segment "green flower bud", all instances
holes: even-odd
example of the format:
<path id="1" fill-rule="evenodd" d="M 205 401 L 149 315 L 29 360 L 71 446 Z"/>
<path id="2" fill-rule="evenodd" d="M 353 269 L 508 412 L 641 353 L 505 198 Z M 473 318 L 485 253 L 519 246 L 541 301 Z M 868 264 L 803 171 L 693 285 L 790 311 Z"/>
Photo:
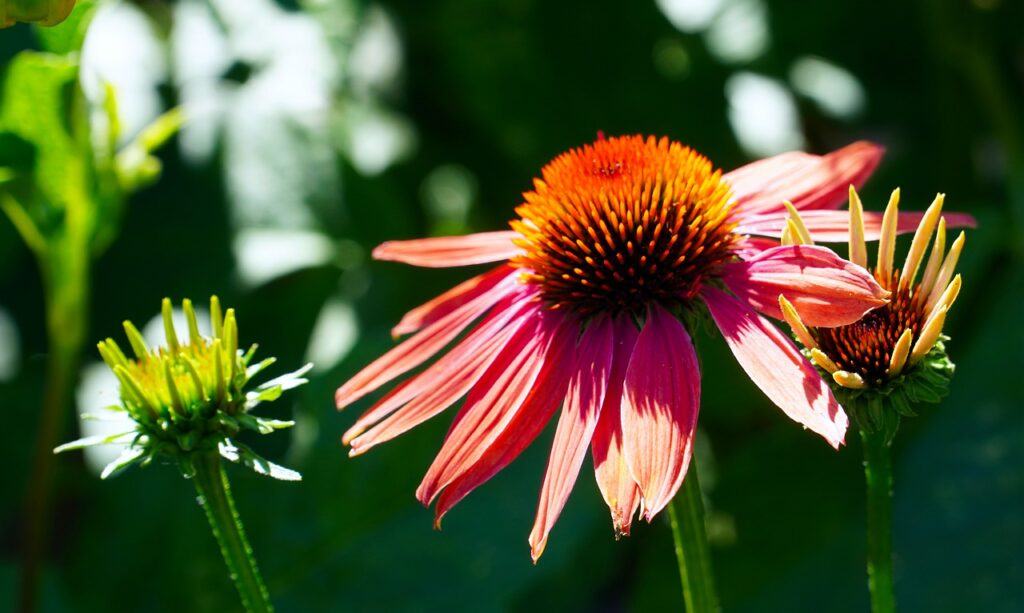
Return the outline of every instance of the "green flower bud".
<path id="1" fill-rule="evenodd" d="M 37 22 L 45 26 L 54 26 L 65 20 L 74 8 L 76 0 L 0 0 L 0 27 L 8 27 L 18 22 Z"/>
<path id="2" fill-rule="evenodd" d="M 137 462 L 146 462 L 158 455 L 173 456 L 187 475 L 193 453 L 216 451 L 229 460 L 242 463 L 263 474 L 285 479 L 298 479 L 298 474 L 270 463 L 232 439 L 241 429 L 267 434 L 292 426 L 293 422 L 266 419 L 251 415 L 250 411 L 263 402 L 275 401 L 285 391 L 308 382 L 303 377 L 311 365 L 256 386 L 250 386 L 252 379 L 276 361 L 271 357 L 254 364 L 255 344 L 243 353 L 239 348 L 239 333 L 234 309 L 222 312 L 218 297 L 212 297 L 210 303 L 212 337 L 201 335 L 192 303 L 186 299 L 182 304 L 188 326 L 188 339 L 179 339 L 172 320 L 172 307 L 169 299 L 163 299 L 162 310 L 166 347 L 149 348 L 133 323 L 125 320 L 124 329 L 134 357 L 130 359 L 116 342 L 109 338 L 98 344 L 99 353 L 120 382 L 120 403 L 113 409 L 126 411 L 135 423 L 135 429 L 115 436 L 80 440 L 57 448 L 56 452 L 97 444 L 105 444 L 132 437 L 128 453 L 131 460 L 105 472 L 106 476 Z"/>

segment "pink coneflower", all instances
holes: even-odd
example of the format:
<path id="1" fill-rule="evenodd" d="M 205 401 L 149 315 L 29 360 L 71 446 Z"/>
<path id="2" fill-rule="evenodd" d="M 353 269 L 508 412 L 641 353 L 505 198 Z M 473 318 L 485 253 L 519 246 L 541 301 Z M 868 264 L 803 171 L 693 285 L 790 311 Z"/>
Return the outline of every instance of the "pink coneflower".
<path id="1" fill-rule="evenodd" d="M 699 364 L 685 323 L 706 307 L 746 374 L 784 413 L 838 448 L 844 440 L 848 419 L 817 371 L 790 340 L 757 312 L 780 318 L 778 295 L 783 291 L 810 326 L 848 325 L 886 301 L 888 294 L 869 273 L 819 246 L 787 245 L 747 235 L 781 236 L 789 217 L 782 200 L 803 211 L 807 227 L 827 233 L 842 220 L 841 240 L 846 240 L 846 215 L 817 215 L 841 204 L 850 184 L 861 185 L 880 160 L 881 148 L 861 141 L 823 157 L 789 153 L 722 175 L 703 155 L 666 138 L 631 136 L 599 140 L 554 158 L 524 197 L 509 231 L 386 243 L 374 250 L 374 257 L 428 267 L 446 267 L 506 261 L 408 313 L 394 329 L 395 335 L 415 334 L 364 369 L 336 391 L 340 409 L 454 345 L 423 371 L 400 384 L 365 413 L 342 438 L 355 456 L 420 424 L 467 396 L 416 495 L 426 505 L 437 499 L 436 522 L 462 498 L 510 463 L 534 440 L 561 406 L 561 411 L 530 542 L 534 560 L 542 553 L 550 530 L 565 503 L 590 447 L 598 484 L 619 534 L 628 534 L 637 509 L 647 521 L 664 508 L 681 485 L 690 460 L 700 398 Z M 865 212 L 867 231 L 882 220 Z"/>

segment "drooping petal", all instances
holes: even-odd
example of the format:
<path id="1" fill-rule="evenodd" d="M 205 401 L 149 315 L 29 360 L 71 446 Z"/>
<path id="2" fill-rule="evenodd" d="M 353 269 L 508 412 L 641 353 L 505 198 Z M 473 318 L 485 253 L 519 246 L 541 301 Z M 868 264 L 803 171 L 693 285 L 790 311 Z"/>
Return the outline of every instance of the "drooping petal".
<path id="1" fill-rule="evenodd" d="M 817 327 L 833 327 L 851 324 L 873 309 L 886 304 L 889 293 L 866 270 L 841 258 L 826 248 L 807 245 L 773 247 L 748 260 L 728 264 L 723 270 L 723 278 L 727 286 L 740 298 L 768 316 L 778 319 L 783 319 L 778 297 L 783 294 L 794 306 L 805 324 Z"/>
<path id="2" fill-rule="evenodd" d="M 640 491 L 630 473 L 622 452 L 623 442 L 621 408 L 624 380 L 639 332 L 630 316 L 619 316 L 613 321 L 615 342 L 612 367 L 604 402 L 591 444 L 596 480 L 603 497 L 610 510 L 615 531 L 621 535 L 629 535 L 632 521 L 640 502 Z"/>
<path id="3" fill-rule="evenodd" d="M 453 349 L 431 366 L 386 396 L 372 407 L 343 435 L 342 442 L 353 446 L 350 455 L 358 455 L 381 443 L 391 439 L 440 413 L 464 395 L 479 379 L 518 328 L 523 324 L 522 312 L 528 301 L 521 300 L 505 308 L 497 307 L 488 320 L 482 323 Z"/>
<path id="4" fill-rule="evenodd" d="M 551 369 L 552 353 L 549 349 L 560 326 L 561 315 L 538 307 L 512 336 L 505 347 L 473 387 L 452 425 L 442 447 L 417 490 L 417 498 L 424 504 L 429 504 L 439 491 L 474 464 L 481 455 L 509 424 L 526 401 L 542 373 Z"/>
<path id="5" fill-rule="evenodd" d="M 396 337 L 414 332 L 429 324 L 434 322 L 487 291 L 506 277 L 515 273 L 515 269 L 506 265 L 501 265 L 483 274 L 472 278 L 458 285 L 424 304 L 409 311 L 392 330 L 392 335 Z"/>
<path id="6" fill-rule="evenodd" d="M 693 435 L 696 427 L 700 397 L 700 376 L 697 358 L 692 342 L 684 327 L 675 317 L 660 306 L 650 308 L 648 317 L 635 345 L 625 378 L 621 407 L 625 460 L 643 496 L 643 515 L 648 522 L 667 505 L 682 483 L 691 458 Z"/>
<path id="7" fill-rule="evenodd" d="M 701 292 L 714 320 L 741 366 L 755 384 L 792 419 L 822 436 L 836 449 L 843 443 L 848 423 L 846 415 L 817 371 L 786 336 L 738 299 L 712 287 L 707 287 Z"/>
<path id="8" fill-rule="evenodd" d="M 465 464 L 453 474 L 453 478 L 440 494 L 435 511 L 435 526 L 440 526 L 440 521 L 449 510 L 477 487 L 488 480 L 509 464 L 530 445 L 545 427 L 565 397 L 568 385 L 574 370 L 575 340 L 578 333 L 578 324 L 573 320 L 560 326 L 552 333 L 552 341 L 546 349 L 545 364 L 529 394 L 504 428 L 486 441 L 482 441 L 477 450 L 477 459 L 471 464 Z"/>
<path id="9" fill-rule="evenodd" d="M 848 242 L 849 238 L 849 213 L 845 211 L 810 210 L 801 212 L 800 216 L 814 241 L 828 243 Z M 781 237 L 788 215 L 784 213 L 761 214 L 743 218 L 734 231 L 738 233 L 774 237 Z M 883 214 L 878 212 L 863 212 L 864 240 L 871 241 L 878 240 L 881 234 Z M 899 212 L 897 227 L 897 233 L 902 234 L 916 231 L 924 213 L 923 212 Z M 976 227 L 976 221 L 971 215 L 962 213 L 944 213 L 947 227 Z"/>
<path id="10" fill-rule="evenodd" d="M 789 200 L 799 210 L 827 209 L 836 208 L 844 202 L 850 185 L 861 186 L 876 168 L 884 152 L 883 148 L 873 143 L 859 141 L 823 156 L 797 152 L 786 153 L 752 163 L 724 175 L 723 179 L 731 185 L 736 204 L 733 212 L 734 218 L 743 221 L 747 216 L 784 211 L 783 202 Z"/>
<path id="11" fill-rule="evenodd" d="M 506 277 L 487 291 L 438 319 L 380 357 L 339 387 L 335 394 L 336 406 L 341 409 L 382 385 L 425 362 L 446 346 L 473 321 L 485 313 L 500 300 L 517 290 L 516 284 L 511 277 Z"/>
<path id="12" fill-rule="evenodd" d="M 506 260 L 521 252 L 520 248 L 513 244 L 512 240 L 519 235 L 513 231 L 495 231 L 449 237 L 439 237 L 401 241 L 389 241 L 381 244 L 373 250 L 373 257 L 379 260 L 394 261 L 422 267 L 440 268 L 472 265 Z"/>
<path id="13" fill-rule="evenodd" d="M 590 323 L 576 348 L 575 366 L 554 438 L 543 484 L 535 523 L 529 538 L 532 558 L 535 562 L 544 551 L 549 533 L 561 512 L 576 481 L 599 418 L 611 372 L 614 343 L 613 327 L 610 319 L 602 317 Z"/>

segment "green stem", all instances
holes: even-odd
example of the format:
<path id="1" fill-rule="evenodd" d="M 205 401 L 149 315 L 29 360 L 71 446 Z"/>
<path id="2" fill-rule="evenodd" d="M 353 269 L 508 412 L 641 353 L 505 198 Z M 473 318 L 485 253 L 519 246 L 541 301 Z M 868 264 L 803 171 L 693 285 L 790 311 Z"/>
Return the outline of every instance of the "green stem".
<path id="1" fill-rule="evenodd" d="M 67 258 L 54 257 L 43 261 L 41 266 L 46 286 L 46 313 L 49 351 L 43 400 L 39 417 L 39 425 L 24 505 L 24 540 L 19 605 L 21 612 L 36 611 L 38 586 L 48 541 L 48 532 L 51 522 L 51 497 L 55 475 L 55 459 L 53 450 L 61 437 L 72 398 L 74 382 L 83 346 L 87 317 L 88 295 L 88 269 L 73 257 Z"/>
<path id="2" fill-rule="evenodd" d="M 705 514 L 702 495 L 697 473 L 695 456 L 692 460 L 680 490 L 669 505 L 669 516 L 674 538 L 675 550 L 682 582 L 684 600 L 688 613 L 707 613 L 720 611 L 720 607 L 715 589 L 706 530 Z"/>
<path id="3" fill-rule="evenodd" d="M 895 611 L 892 547 L 892 498 L 893 478 L 891 462 L 890 444 L 884 432 L 868 432 L 862 428 L 861 433 L 864 451 L 864 463 L 867 492 L 867 569 L 872 613 L 891 613 Z"/>
<path id="4" fill-rule="evenodd" d="M 230 486 L 219 456 L 215 451 L 196 455 L 194 463 L 195 471 L 194 482 L 199 495 L 199 502 L 205 511 L 211 527 L 229 571 L 230 576 L 238 591 L 245 609 L 250 612 L 269 612 L 273 610 L 268 593 L 258 570 L 252 549 L 245 535 L 244 529 L 230 492 Z"/>

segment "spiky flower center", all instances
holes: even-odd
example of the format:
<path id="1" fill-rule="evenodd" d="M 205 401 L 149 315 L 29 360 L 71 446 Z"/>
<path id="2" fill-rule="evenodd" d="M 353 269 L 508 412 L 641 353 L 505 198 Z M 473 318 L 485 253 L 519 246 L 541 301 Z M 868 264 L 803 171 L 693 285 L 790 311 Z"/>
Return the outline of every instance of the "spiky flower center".
<path id="1" fill-rule="evenodd" d="M 129 359 L 112 338 L 99 343 L 100 353 L 119 379 L 121 405 L 151 438 L 177 440 L 188 448 L 190 439 L 198 440 L 210 432 L 220 430 L 224 424 L 217 416 L 235 417 L 244 413 L 247 401 L 245 387 L 251 373 L 248 368 L 253 352 L 243 355 L 238 349 L 238 328 L 232 308 L 222 316 L 219 303 L 215 297 L 211 301 L 212 339 L 200 334 L 196 318 L 190 300 L 184 303 L 189 330 L 188 342 L 179 341 L 172 322 L 170 301 L 164 300 L 163 315 L 168 346 L 149 348 L 135 327 L 129 321 L 124 324 L 134 356 Z"/>
<path id="2" fill-rule="evenodd" d="M 881 285 L 892 292 L 889 303 L 869 312 L 860 320 L 850 325 L 832 328 L 817 328 L 814 333 L 821 350 L 833 360 L 840 370 L 858 374 L 867 382 L 878 386 L 886 380 L 894 349 L 900 337 L 908 328 L 915 338 L 919 337 L 926 315 L 924 306 L 925 296 L 908 287 L 900 288 L 900 273 L 897 269 L 890 279 L 877 279 Z"/>
<path id="3" fill-rule="evenodd" d="M 525 279 L 540 286 L 542 296 L 551 307 L 570 309 L 584 315 L 600 312 L 629 312 L 639 314 L 651 302 L 670 306 L 693 299 L 701 285 L 732 257 L 735 242 L 728 216 L 731 204 L 729 188 L 708 159 L 686 146 L 663 138 L 632 136 L 603 139 L 563 154 L 545 166 L 533 190 L 524 194 L 524 203 L 515 210 L 520 217 L 510 225 L 524 237 L 517 242 L 526 252 L 512 261 L 524 270 Z"/>

